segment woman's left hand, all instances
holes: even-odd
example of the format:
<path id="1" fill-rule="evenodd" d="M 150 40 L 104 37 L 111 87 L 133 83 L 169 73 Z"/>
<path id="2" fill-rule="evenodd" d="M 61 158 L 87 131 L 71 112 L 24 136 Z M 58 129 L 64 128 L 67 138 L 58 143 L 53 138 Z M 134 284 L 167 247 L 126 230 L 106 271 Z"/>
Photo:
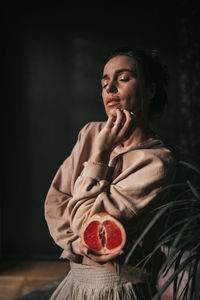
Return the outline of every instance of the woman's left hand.
<path id="1" fill-rule="evenodd" d="M 122 254 L 124 252 L 121 250 L 119 250 L 110 254 L 97 254 L 93 251 L 85 246 L 81 245 L 80 246 L 80 251 L 82 254 L 95 262 L 102 264 L 104 264 L 113 259 Z"/>

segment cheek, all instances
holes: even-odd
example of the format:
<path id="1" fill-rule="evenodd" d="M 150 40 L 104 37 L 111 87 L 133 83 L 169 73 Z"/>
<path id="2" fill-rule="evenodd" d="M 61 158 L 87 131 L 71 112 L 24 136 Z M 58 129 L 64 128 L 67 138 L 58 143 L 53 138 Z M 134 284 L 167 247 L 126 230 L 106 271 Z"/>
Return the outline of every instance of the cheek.
<path id="1" fill-rule="evenodd" d="M 133 88 L 132 86 L 128 88 L 124 91 L 124 98 L 132 102 L 134 102 L 138 99 L 138 95 L 137 88 L 134 86 Z"/>
<path id="2" fill-rule="evenodd" d="M 126 95 L 125 97 L 126 101 L 126 105 L 129 110 L 134 110 L 139 108 L 141 104 L 139 93 L 138 89 L 135 87 L 133 88 L 132 88 L 128 90 Z"/>

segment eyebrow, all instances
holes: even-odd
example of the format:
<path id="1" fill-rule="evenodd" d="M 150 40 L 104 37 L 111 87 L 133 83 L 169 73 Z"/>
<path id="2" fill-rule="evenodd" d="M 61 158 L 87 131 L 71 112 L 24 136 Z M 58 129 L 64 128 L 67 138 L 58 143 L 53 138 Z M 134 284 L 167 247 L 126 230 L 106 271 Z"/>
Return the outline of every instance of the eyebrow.
<path id="1" fill-rule="evenodd" d="M 121 69 L 119 69 L 114 72 L 116 74 L 117 74 L 125 72 L 129 72 L 134 75 L 136 75 L 136 74 L 133 70 L 125 68 Z M 106 74 L 102 76 L 101 80 L 106 79 L 104 78 L 108 78 L 108 75 Z"/>

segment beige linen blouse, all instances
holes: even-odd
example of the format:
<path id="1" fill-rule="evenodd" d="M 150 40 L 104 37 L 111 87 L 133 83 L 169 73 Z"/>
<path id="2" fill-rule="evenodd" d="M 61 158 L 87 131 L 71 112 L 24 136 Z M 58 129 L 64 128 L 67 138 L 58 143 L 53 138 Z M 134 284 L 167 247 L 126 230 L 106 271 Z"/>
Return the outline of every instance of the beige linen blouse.
<path id="1" fill-rule="evenodd" d="M 129 249 L 155 213 L 154 209 L 162 204 L 167 194 L 167 190 L 160 192 L 162 188 L 169 184 L 173 181 L 175 173 L 175 163 L 171 153 L 156 136 L 151 137 L 140 145 L 127 147 L 117 146 L 111 154 L 109 165 L 89 161 L 94 148 L 95 138 L 105 124 L 105 122 L 92 122 L 85 125 L 79 134 L 77 142 L 74 147 L 71 154 L 63 163 L 57 172 L 48 192 L 45 202 L 45 216 L 49 229 L 50 233 L 55 241 L 63 250 L 61 258 L 84 264 L 102 266 L 81 255 L 79 250 L 80 234 L 82 226 L 87 220 L 91 216 L 95 213 L 105 211 L 115 217 L 124 225 L 127 235 L 127 241 L 124 250 L 124 254 L 120 256 L 116 259 L 103 265 L 103 266 L 119 274 L 125 257 Z M 128 280 L 134 283 L 147 281 L 156 282 L 158 271 L 162 263 L 162 254 L 159 249 L 143 271 L 140 262 L 153 248 L 157 240 L 155 230 L 152 230 L 145 238 L 136 249 L 131 258 L 127 267 L 123 271 L 122 275 Z"/>

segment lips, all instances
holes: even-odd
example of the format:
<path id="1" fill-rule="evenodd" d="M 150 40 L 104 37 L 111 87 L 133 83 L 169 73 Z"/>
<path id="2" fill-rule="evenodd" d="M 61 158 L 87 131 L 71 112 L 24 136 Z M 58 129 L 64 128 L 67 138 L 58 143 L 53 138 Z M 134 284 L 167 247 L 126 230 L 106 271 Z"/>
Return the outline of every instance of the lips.
<path id="1" fill-rule="evenodd" d="M 107 106 L 110 106 L 108 107 L 118 105 L 120 103 L 120 99 L 116 97 L 110 97 L 106 99 L 106 102 Z"/>

